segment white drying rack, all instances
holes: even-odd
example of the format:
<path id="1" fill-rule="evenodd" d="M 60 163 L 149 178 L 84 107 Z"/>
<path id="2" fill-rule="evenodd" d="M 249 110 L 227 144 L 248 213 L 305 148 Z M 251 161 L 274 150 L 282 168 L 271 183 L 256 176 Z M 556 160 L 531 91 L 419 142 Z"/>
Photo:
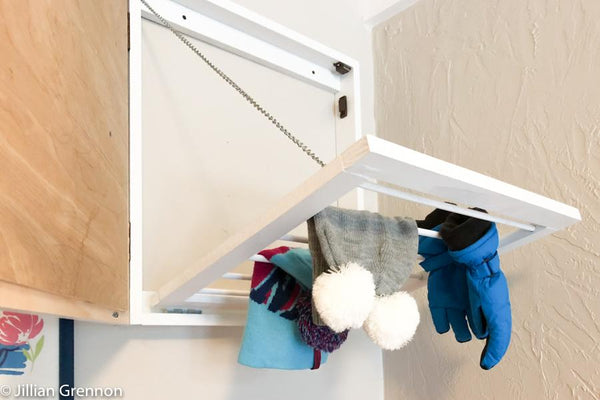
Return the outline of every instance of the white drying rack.
<path id="1" fill-rule="evenodd" d="M 134 1 L 130 3 L 131 19 L 131 155 L 131 323 L 150 325 L 240 325 L 244 323 L 248 291 L 205 288 L 217 279 L 250 280 L 250 275 L 229 272 L 245 260 L 266 261 L 255 254 L 279 239 L 306 244 L 306 238 L 289 236 L 288 232 L 352 190 L 358 188 L 467 215 L 513 227 L 515 231 L 501 238 L 499 252 L 504 253 L 565 228 L 581 219 L 579 211 L 570 206 L 492 178 L 372 136 L 362 137 L 340 155 L 282 199 L 265 215 L 217 247 L 180 273 L 173 276 L 155 292 L 144 292 L 142 288 L 141 211 L 141 128 L 138 124 L 140 117 L 139 49 L 141 38 L 134 32 L 140 29 L 141 8 Z M 205 0 L 196 2 L 200 11 L 187 8 L 170 0 L 152 0 L 153 6 L 180 31 L 224 48 L 269 67 L 331 91 L 338 96 L 350 96 L 349 114 L 353 117 L 336 123 L 336 135 L 342 132 L 357 136 L 360 124 L 358 85 L 358 65 L 355 61 L 228 2 Z M 160 312 L 169 308 L 208 310 L 216 305 L 217 313 L 179 314 Z M 353 69 L 351 73 L 340 75 L 331 71 L 334 60 L 342 61 Z M 410 290 L 425 284 L 424 273 L 411 277 L 405 289 Z M 418 234 L 437 237 L 437 232 L 420 229 Z M 487 210 L 489 215 L 468 208 L 479 207 Z M 154 20 L 145 10 L 143 17 Z"/>
<path id="2" fill-rule="evenodd" d="M 263 217 L 212 251 L 182 273 L 174 277 L 163 285 L 152 300 L 154 306 L 173 306 L 190 305 L 209 294 L 221 294 L 234 295 L 239 293 L 199 290 L 221 277 L 228 271 L 279 238 L 286 240 L 286 233 L 350 191 L 358 187 L 384 194 L 515 227 L 516 231 L 502 238 L 500 242 L 499 253 L 504 253 L 568 226 L 580 219 L 579 212 L 574 208 L 528 191 L 372 136 L 366 136 L 284 198 Z M 489 210 L 487 214 L 406 192 L 407 189 L 468 206 L 476 206 Z M 420 235 L 437 236 L 434 231 L 420 230 Z M 384 182 L 402 188 L 402 190 L 386 186 Z M 304 239 L 291 239 L 304 243 Z"/>

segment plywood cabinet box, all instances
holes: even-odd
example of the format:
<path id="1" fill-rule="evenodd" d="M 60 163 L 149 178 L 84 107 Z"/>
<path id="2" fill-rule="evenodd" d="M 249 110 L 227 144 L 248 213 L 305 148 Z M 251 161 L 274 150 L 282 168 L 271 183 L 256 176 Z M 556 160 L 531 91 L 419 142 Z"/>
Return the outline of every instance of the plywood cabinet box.
<path id="1" fill-rule="evenodd" d="M 0 2 L 0 42 L 0 140 L 0 307 L 113 323 L 153 325 L 243 325 L 248 291 L 247 283 L 254 253 L 280 240 L 305 242 L 303 222 L 329 204 L 363 209 L 366 190 L 494 221 L 515 230 L 502 238 L 499 251 L 507 252 L 581 220 L 576 208 L 374 137 L 361 135 L 359 66 L 356 61 L 232 3 L 210 0 L 150 0 L 151 6 L 245 89 L 329 163 L 323 168 L 304 155 L 170 32 L 156 15 L 137 1 L 90 2 L 83 0 L 57 0 L 49 4 L 32 1 Z M 412 289 L 424 285 L 424 275 L 415 275 L 408 285 Z M 467 209 L 473 206 L 486 208 L 489 215 Z"/>
<path id="2" fill-rule="evenodd" d="M 128 230 L 128 94 L 127 1 L 95 2 L 80 0 L 60 0 L 52 2 L 0 1 L 0 111 L 0 307 L 18 309 L 88 319 L 110 321 L 114 312 L 127 314 L 129 306 Z"/>

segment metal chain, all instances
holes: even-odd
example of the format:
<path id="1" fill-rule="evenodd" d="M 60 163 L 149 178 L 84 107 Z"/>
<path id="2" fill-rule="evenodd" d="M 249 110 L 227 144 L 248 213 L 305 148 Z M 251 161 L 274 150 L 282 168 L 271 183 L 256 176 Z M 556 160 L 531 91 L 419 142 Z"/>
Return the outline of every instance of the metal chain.
<path id="1" fill-rule="evenodd" d="M 322 167 L 326 165 L 308 146 L 303 143 L 290 132 L 274 117 L 268 112 L 251 96 L 245 91 L 227 75 L 223 71 L 217 67 L 202 53 L 185 37 L 180 32 L 176 31 L 170 23 L 153 9 L 145 0 L 140 0 L 161 22 L 167 28 L 174 34 L 189 48 L 197 55 L 216 73 L 232 87 L 254 107 L 258 111 L 279 129 L 282 133 Z"/>

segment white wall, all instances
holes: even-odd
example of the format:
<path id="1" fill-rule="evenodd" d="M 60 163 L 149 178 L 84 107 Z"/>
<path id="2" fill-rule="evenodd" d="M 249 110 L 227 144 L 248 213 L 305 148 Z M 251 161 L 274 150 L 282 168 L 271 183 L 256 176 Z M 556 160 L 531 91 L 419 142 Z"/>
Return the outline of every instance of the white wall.
<path id="1" fill-rule="evenodd" d="M 383 384 L 381 359 L 375 356 L 376 348 L 361 331 L 353 332 L 344 346 L 330 357 L 327 363 L 315 371 L 282 371 L 253 369 L 237 364 L 237 354 L 242 332 L 242 328 L 113 327 L 82 323 L 76 323 L 76 385 L 81 386 L 110 386 L 123 388 L 126 399 L 144 400 L 165 399 L 200 399 L 223 400 L 254 399 L 274 400 L 285 399 L 383 399 Z"/>
<path id="2" fill-rule="evenodd" d="M 223 83 L 216 81 L 200 81 L 212 74 L 173 38 L 156 26 L 144 26 L 144 40 L 151 39 L 144 49 L 151 88 L 144 93 L 144 132 L 150 137 L 145 150 L 158 156 L 145 167 L 147 177 L 163 173 L 161 186 L 147 186 L 145 194 L 163 192 L 169 201 L 154 203 L 157 209 L 144 209 L 149 217 L 158 210 L 151 223 L 169 233 L 169 202 L 175 219 L 180 222 L 178 235 L 154 236 L 149 251 L 164 245 L 177 250 L 177 237 L 187 230 L 212 240 L 229 235 L 248 214 L 254 214 L 275 195 L 285 191 L 315 167 L 296 149 L 287 147 L 279 132 L 262 121 Z M 128 399 L 198 398 L 223 399 L 302 399 L 306 398 L 349 399 L 383 399 L 383 377 L 381 352 L 361 331 L 353 332 L 348 341 L 320 370 L 289 372 L 250 369 L 237 364 L 237 355 L 242 334 L 242 328 L 118 327 L 85 323 L 76 323 L 76 384 L 80 386 L 122 386 Z M 240 4 L 358 60 L 361 66 L 363 128 L 366 133 L 373 133 L 371 33 L 363 26 L 360 1 L 317 1 L 291 2 L 242 0 Z M 298 136 L 313 143 L 330 159 L 333 155 L 333 140 L 320 130 L 328 123 L 314 124 L 333 110 L 325 93 L 299 86 L 285 78 L 277 77 L 265 91 L 264 78 L 253 81 L 263 73 L 254 66 L 238 64 L 232 58 L 211 49 L 211 55 L 228 65 L 253 92 L 267 101 L 267 105 L 288 120 L 292 128 L 299 127 Z M 203 144 L 230 156 L 242 149 L 256 149 L 255 163 L 238 162 L 213 175 L 212 189 L 228 196 L 226 189 L 249 184 L 248 168 L 255 168 L 265 176 L 263 194 L 260 182 L 254 185 L 255 191 L 246 191 L 246 200 L 227 198 L 221 203 L 207 193 L 194 214 L 191 199 L 174 196 L 172 191 L 183 190 L 187 196 L 201 186 L 184 187 L 173 180 L 193 177 L 211 184 L 210 177 L 191 173 L 195 159 L 200 169 L 210 167 L 203 162 L 212 154 L 201 148 Z M 159 269 L 164 264 L 180 267 L 188 261 L 174 250 L 170 256 L 164 252 L 145 254 L 154 265 L 155 275 L 144 282 L 147 288 L 154 288 L 164 277 Z M 194 120 L 202 116 L 206 120 L 222 113 L 224 105 L 230 104 L 231 112 L 225 126 L 231 127 L 210 132 L 206 125 L 195 130 Z M 297 97 L 290 108 L 277 91 L 284 88 Z M 208 203 L 223 215 L 218 219 L 206 213 Z M 206 225 L 198 231 L 188 222 L 195 217 Z M 173 173 L 176 162 L 185 165 L 183 177 Z M 222 110 L 206 111 L 211 102 Z M 227 151 L 228 140 L 239 145 Z M 161 150 L 175 157 L 164 157 Z M 242 174 L 236 184 L 235 173 Z M 197 138 L 202 136 L 209 139 L 205 142 Z M 233 190 L 228 195 L 240 196 Z"/>

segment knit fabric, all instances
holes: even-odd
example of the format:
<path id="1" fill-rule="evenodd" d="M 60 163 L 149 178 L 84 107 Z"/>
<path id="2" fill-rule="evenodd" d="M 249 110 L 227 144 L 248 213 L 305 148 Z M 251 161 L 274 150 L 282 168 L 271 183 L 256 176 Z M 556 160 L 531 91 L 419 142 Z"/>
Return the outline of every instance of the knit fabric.
<path id="1" fill-rule="evenodd" d="M 390 295 L 398 291 L 402 285 L 408 278 L 415 264 L 418 246 L 418 235 L 416 223 L 412 218 L 388 217 L 367 211 L 349 210 L 332 207 L 327 207 L 308 221 L 309 248 L 313 259 L 313 280 L 328 269 L 351 262 L 357 263 L 372 273 L 376 287 L 376 294 L 380 296 Z M 313 322 L 324 325 L 317 313 L 313 308 Z"/>
<path id="2" fill-rule="evenodd" d="M 315 349 L 303 341 L 298 326 L 298 299 L 300 295 L 309 296 L 309 290 L 299 283 L 295 276 L 305 277 L 310 274 L 311 262 L 286 263 L 286 271 L 275 264 L 256 262 L 253 271 L 247 321 L 238 358 L 240 364 L 256 368 L 266 368 L 292 370 L 305 369 L 317 369 L 321 363 L 326 363 L 328 354 Z M 291 250 L 285 246 L 275 249 L 259 253 L 271 261 L 285 259 L 284 254 Z M 292 259 L 298 255 L 293 252 Z"/>
<path id="3" fill-rule="evenodd" d="M 340 333 L 336 333 L 328 327 L 314 324 L 312 317 L 312 308 L 310 295 L 304 293 L 299 296 L 297 306 L 299 315 L 298 320 L 298 324 L 301 336 L 304 342 L 316 349 L 330 353 L 338 349 L 346 340 L 348 336 L 348 330 L 344 331 Z"/>
<path id="4" fill-rule="evenodd" d="M 301 336 L 304 342 L 316 349 L 328 352 L 331 352 L 340 347 L 347 337 L 347 333 L 343 333 L 337 334 L 326 326 L 315 325 L 312 321 L 312 308 L 310 292 L 312 285 L 312 259 L 308 249 L 300 248 L 296 248 L 283 252 L 278 252 L 271 257 L 270 261 L 289 274 L 294 276 L 297 280 L 307 291 L 303 291 L 299 294 L 296 307 L 298 315 L 297 321 Z"/>

